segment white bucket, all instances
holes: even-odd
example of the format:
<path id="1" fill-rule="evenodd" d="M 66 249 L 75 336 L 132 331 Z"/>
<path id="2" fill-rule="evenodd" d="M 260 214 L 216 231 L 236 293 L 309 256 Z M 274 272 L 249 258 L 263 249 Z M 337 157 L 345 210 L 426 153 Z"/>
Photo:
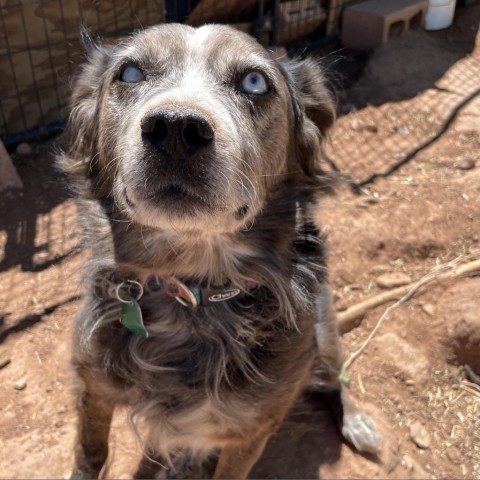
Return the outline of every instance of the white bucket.
<path id="1" fill-rule="evenodd" d="M 426 19 L 425 30 L 437 30 L 449 27 L 452 24 L 456 5 L 456 0 L 429 0 L 429 4 Z"/>

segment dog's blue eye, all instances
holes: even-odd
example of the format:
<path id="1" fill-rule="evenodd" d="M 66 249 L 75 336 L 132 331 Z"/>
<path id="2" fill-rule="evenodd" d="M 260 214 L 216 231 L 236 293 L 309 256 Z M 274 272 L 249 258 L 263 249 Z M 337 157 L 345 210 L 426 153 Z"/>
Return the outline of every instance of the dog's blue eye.
<path id="1" fill-rule="evenodd" d="M 138 83 L 144 81 L 145 77 L 142 71 L 137 67 L 133 65 L 127 65 L 121 70 L 120 81 L 127 83 Z"/>
<path id="2" fill-rule="evenodd" d="M 241 84 L 241 88 L 243 92 L 251 94 L 260 95 L 264 94 L 268 91 L 269 87 L 265 76 L 258 72 L 250 72 L 243 78 Z"/>

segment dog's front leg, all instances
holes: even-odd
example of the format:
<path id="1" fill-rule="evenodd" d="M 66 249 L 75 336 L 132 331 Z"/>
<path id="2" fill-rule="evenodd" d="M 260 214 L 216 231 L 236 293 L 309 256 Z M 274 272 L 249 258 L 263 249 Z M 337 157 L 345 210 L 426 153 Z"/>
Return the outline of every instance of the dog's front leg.
<path id="1" fill-rule="evenodd" d="M 113 405 L 105 400 L 101 395 L 97 393 L 98 383 L 90 377 L 79 372 L 80 376 L 83 381 L 83 388 L 79 391 L 78 406 L 79 422 L 76 442 L 75 447 L 75 458 L 73 470 L 71 476 L 72 479 L 94 479 L 98 478 L 105 464 L 108 454 L 108 439 L 111 421 L 114 409 Z"/>
<path id="2" fill-rule="evenodd" d="M 330 288 L 327 284 L 323 284 L 317 298 L 317 316 L 315 326 L 315 333 L 318 350 L 317 361 L 314 371 L 313 388 L 318 391 L 322 391 L 326 395 L 333 410 L 340 422 L 342 434 L 347 441 L 354 445 L 356 449 L 362 452 L 376 454 L 380 451 L 380 438 L 372 418 L 358 408 L 348 394 L 345 387 L 339 379 L 342 368 L 342 355 L 336 323 L 332 305 Z"/>
<path id="3" fill-rule="evenodd" d="M 268 440 L 273 431 L 267 431 L 263 430 L 253 437 L 247 436 L 241 443 L 237 443 L 233 445 L 224 447 L 220 454 L 213 479 L 246 479 L 250 471 L 261 455 Z"/>

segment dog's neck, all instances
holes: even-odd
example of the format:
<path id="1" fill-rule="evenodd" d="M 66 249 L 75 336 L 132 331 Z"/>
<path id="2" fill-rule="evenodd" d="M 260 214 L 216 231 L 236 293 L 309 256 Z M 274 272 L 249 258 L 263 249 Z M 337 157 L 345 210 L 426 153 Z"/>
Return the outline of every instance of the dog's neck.
<path id="1" fill-rule="evenodd" d="M 239 266 L 243 264 L 245 259 L 256 257 L 255 247 L 243 239 L 241 233 L 201 235 L 201 231 L 196 235 L 183 235 L 177 232 L 163 231 L 143 232 L 145 252 L 151 262 L 146 269 L 141 272 L 141 278 L 153 274 L 163 278 L 173 277 L 183 281 L 195 281 L 213 285 L 223 285 L 229 283 L 244 283 L 244 279 L 239 270 Z"/>
<path id="2" fill-rule="evenodd" d="M 299 217 L 299 205 L 304 204 L 305 198 L 299 190 L 295 196 L 288 187 L 277 190 L 248 230 L 241 230 L 231 233 L 193 233 L 154 229 L 118 219 L 110 223 L 111 213 L 99 216 L 99 209 L 92 203 L 96 215 L 99 220 L 90 239 L 96 241 L 103 237 L 103 244 L 90 244 L 93 251 L 95 262 L 103 264 L 108 271 L 128 271 L 138 279 L 143 280 L 153 275 L 163 279 L 173 278 L 191 284 L 203 284 L 207 286 L 219 286 L 228 284 L 243 285 L 250 281 L 259 283 L 269 265 L 284 264 L 295 241 L 299 227 L 305 221 Z M 87 232 L 92 229 L 92 221 L 86 228 Z M 93 214 L 86 217 L 91 219 Z"/>

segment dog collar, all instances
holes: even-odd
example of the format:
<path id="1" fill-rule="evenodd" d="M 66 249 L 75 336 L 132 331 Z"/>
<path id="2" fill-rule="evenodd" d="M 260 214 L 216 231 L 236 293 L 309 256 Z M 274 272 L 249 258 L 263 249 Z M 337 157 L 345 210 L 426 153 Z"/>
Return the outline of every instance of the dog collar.
<path id="1" fill-rule="evenodd" d="M 227 301 L 242 296 L 255 290 L 259 286 L 254 282 L 247 282 L 245 290 L 234 287 L 227 287 L 220 289 L 206 289 L 199 287 L 189 287 L 182 282 L 172 277 L 164 281 L 155 276 L 147 278 L 144 286 L 139 282 L 135 280 L 129 280 L 122 282 L 115 287 L 115 296 L 122 304 L 122 311 L 120 321 L 124 327 L 128 329 L 133 334 L 141 336 L 148 337 L 148 332 L 144 324 L 142 312 L 138 302 L 142 297 L 145 290 L 154 292 L 163 290 L 166 295 L 178 301 L 182 306 L 194 309 L 200 306 L 207 306 Z"/>
<path id="2" fill-rule="evenodd" d="M 218 289 L 195 287 L 189 287 L 184 283 L 177 279 L 172 277 L 163 281 L 154 276 L 147 279 L 145 286 L 149 291 L 155 291 L 164 290 L 166 295 L 177 300 L 183 306 L 193 308 L 200 306 L 209 306 L 219 303 L 224 302 L 243 295 L 246 292 L 251 292 L 257 288 L 257 284 L 253 282 L 248 282 L 243 290 L 236 287 L 228 286 Z"/>

